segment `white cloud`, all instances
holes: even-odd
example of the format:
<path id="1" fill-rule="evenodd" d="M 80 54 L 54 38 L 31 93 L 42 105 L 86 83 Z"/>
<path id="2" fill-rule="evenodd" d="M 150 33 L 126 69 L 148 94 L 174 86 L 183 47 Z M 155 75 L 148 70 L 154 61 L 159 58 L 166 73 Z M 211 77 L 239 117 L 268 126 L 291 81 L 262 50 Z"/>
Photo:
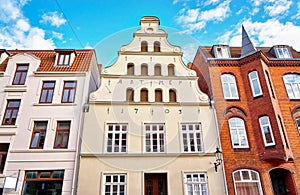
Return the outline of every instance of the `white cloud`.
<path id="1" fill-rule="evenodd" d="M 294 19 L 300 19 L 300 1 L 297 5 L 298 10 L 297 8 L 298 11 L 296 15 L 291 18 Z"/>
<path id="2" fill-rule="evenodd" d="M 206 2 L 205 0 L 204 6 L 212 5 L 217 3 L 221 0 L 207 0 Z"/>
<path id="3" fill-rule="evenodd" d="M 182 46 L 182 51 L 184 55 L 183 57 L 185 62 L 186 63 L 191 62 L 193 61 L 196 54 L 196 52 L 199 46 L 199 43 L 197 42 L 193 42 L 195 43 L 189 43 L 185 45 Z"/>
<path id="4" fill-rule="evenodd" d="M 48 12 L 50 13 L 46 13 L 42 15 L 42 20 L 41 18 L 40 23 L 50 23 L 50 25 L 54 26 L 59 27 L 67 22 L 67 21 L 63 16 L 62 14 L 58 14 L 57 12 Z"/>
<path id="5" fill-rule="evenodd" d="M 201 11 L 200 8 L 192 9 L 188 9 L 184 8 L 180 10 L 179 14 L 176 19 L 177 23 L 179 23 L 185 30 L 182 32 L 187 33 L 192 33 L 196 31 L 198 31 L 202 29 L 206 26 L 206 23 L 211 21 L 215 22 L 219 22 L 222 21 L 229 16 L 230 11 L 230 7 L 229 7 L 231 0 L 226 0 L 215 7 L 209 10 Z"/>
<path id="6" fill-rule="evenodd" d="M 63 39 L 63 34 L 61 33 L 57 33 L 59 32 L 52 31 L 52 33 L 53 37 L 58 39 L 61 40 Z"/>
<path id="7" fill-rule="evenodd" d="M 268 2 L 272 5 L 266 5 L 264 8 L 266 13 L 267 12 L 271 17 L 275 16 L 285 14 L 289 9 L 292 3 L 292 1 L 286 0 L 268 0 Z"/>
<path id="8" fill-rule="evenodd" d="M 16 23 L 17 27 L 21 30 L 25 32 L 29 30 L 30 28 L 30 24 L 24 19 L 19 19 Z"/>
<path id="9" fill-rule="evenodd" d="M 50 49 L 54 48 L 54 43 L 52 39 L 46 38 L 45 34 L 45 30 L 35 27 L 31 26 L 28 18 L 23 15 L 22 10 L 23 6 L 31 0 L 1 0 L 0 7 L 0 48 L 11 49 Z"/>
<path id="10" fill-rule="evenodd" d="M 243 24 L 250 37 L 251 41 L 257 46 L 261 46 L 286 45 L 290 45 L 295 49 L 299 51 L 300 49 L 299 35 L 300 33 L 300 26 L 296 26 L 291 22 L 282 23 L 276 19 L 270 19 L 265 22 L 253 22 L 250 20 L 245 21 Z M 219 41 L 224 41 L 228 44 L 232 46 L 241 46 L 241 24 L 237 24 L 233 29 L 217 39 Z"/>

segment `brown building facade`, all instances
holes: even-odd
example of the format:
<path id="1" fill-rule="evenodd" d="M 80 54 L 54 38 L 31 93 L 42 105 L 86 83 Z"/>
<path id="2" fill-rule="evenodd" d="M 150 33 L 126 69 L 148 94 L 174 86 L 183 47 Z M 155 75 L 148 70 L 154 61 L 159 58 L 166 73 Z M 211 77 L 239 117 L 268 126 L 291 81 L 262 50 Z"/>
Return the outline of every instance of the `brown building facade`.
<path id="1" fill-rule="evenodd" d="M 300 66 L 300 55 L 291 47 L 284 45 L 278 45 L 271 47 L 265 47 L 255 48 L 243 27 L 242 40 L 242 47 L 230 47 L 226 45 L 200 46 L 195 57 L 193 64 L 188 65 L 197 72 L 199 77 L 199 85 L 202 91 L 212 97 L 212 104 L 216 110 L 219 129 L 228 190 L 228 194 L 297 194 L 300 189 L 300 147 Z"/>

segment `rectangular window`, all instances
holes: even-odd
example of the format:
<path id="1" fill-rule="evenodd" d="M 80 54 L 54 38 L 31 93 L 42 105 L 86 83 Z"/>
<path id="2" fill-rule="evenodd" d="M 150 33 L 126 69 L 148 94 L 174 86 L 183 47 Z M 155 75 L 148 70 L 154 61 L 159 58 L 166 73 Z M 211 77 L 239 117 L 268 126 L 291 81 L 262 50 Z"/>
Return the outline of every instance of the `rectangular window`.
<path id="1" fill-rule="evenodd" d="M 0 172 L 2 175 L 5 166 L 7 155 L 9 147 L 9 143 L 0 143 Z"/>
<path id="2" fill-rule="evenodd" d="M 20 105 L 20 100 L 7 100 L 7 105 L 4 115 L 3 122 L 2 120 L 2 125 L 15 125 L 19 109 Z"/>
<path id="3" fill-rule="evenodd" d="M 203 145 L 202 136 L 201 125 L 200 123 L 196 123 L 194 124 L 181 124 L 182 139 L 183 145 L 183 151 L 186 152 L 203 152 Z"/>
<path id="4" fill-rule="evenodd" d="M 108 124 L 107 135 L 107 152 L 127 152 L 127 133 L 128 125 L 126 124 Z"/>
<path id="5" fill-rule="evenodd" d="M 46 133 L 47 125 L 47 121 L 35 121 L 33 130 L 32 135 L 30 147 L 32 149 L 42 149 L 44 145 Z"/>
<path id="6" fill-rule="evenodd" d="M 262 116 L 264 117 L 260 117 L 259 120 L 260 125 L 263 137 L 264 143 L 267 148 L 267 146 L 271 146 L 275 145 L 275 141 L 273 135 L 270 123 L 269 118 L 268 116 Z"/>
<path id="7" fill-rule="evenodd" d="M 146 124 L 144 125 L 145 129 L 145 142 L 146 152 L 165 152 L 165 124 Z"/>
<path id="8" fill-rule="evenodd" d="M 62 65 L 63 66 L 71 64 L 70 63 L 70 53 L 60 53 L 58 57 L 58 61 L 57 65 Z"/>
<path id="9" fill-rule="evenodd" d="M 185 173 L 184 175 L 184 179 L 185 191 L 186 195 L 207 195 L 209 194 L 208 189 L 208 184 L 207 177 L 206 173 Z"/>
<path id="10" fill-rule="evenodd" d="M 55 170 L 47 171 L 49 170 L 41 171 L 26 171 L 25 176 L 23 192 L 22 194 L 25 195 L 46 195 L 50 194 L 61 195 L 62 193 L 63 182 L 64 176 L 64 170 Z"/>
<path id="11" fill-rule="evenodd" d="M 64 84 L 62 100 L 62 103 L 73 103 L 75 98 L 76 86 L 76 81 L 65 81 Z"/>
<path id="12" fill-rule="evenodd" d="M 249 76 L 250 83 L 253 95 L 255 97 L 262 95 L 262 92 L 259 79 L 257 71 L 253 71 L 251 72 L 250 72 L 248 76 Z"/>
<path id="13" fill-rule="evenodd" d="M 38 102 L 43 103 L 51 103 L 53 98 L 54 89 L 55 85 L 55 81 L 43 81 L 43 83 L 40 99 L 40 101 Z"/>
<path id="14" fill-rule="evenodd" d="M 286 47 L 279 47 L 281 48 L 276 48 L 277 53 L 277 57 L 280 58 L 291 58 L 291 55 L 288 48 Z"/>
<path id="15" fill-rule="evenodd" d="M 69 137 L 70 131 L 70 126 L 71 122 L 69 121 L 58 121 L 57 124 L 56 136 L 54 146 L 54 148 L 67 148 L 68 146 Z"/>
<path id="16" fill-rule="evenodd" d="M 28 70 L 29 65 L 27 64 L 18 64 L 16 70 L 12 85 L 24 85 L 25 83 L 26 78 Z"/>
<path id="17" fill-rule="evenodd" d="M 104 177 L 104 195 L 126 195 L 126 174 L 105 174 Z"/>

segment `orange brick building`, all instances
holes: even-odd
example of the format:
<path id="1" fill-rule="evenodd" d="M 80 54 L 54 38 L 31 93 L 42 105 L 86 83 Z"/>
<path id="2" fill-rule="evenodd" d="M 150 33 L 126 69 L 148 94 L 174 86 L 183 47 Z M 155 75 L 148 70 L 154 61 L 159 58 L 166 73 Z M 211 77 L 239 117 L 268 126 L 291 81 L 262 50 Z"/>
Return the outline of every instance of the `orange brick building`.
<path id="1" fill-rule="evenodd" d="M 202 91 L 213 98 L 212 104 L 216 111 L 221 142 L 223 159 L 228 190 L 228 194 L 247 194 L 251 195 L 262 194 L 270 195 L 275 194 L 297 194 L 300 189 L 300 67 L 300 54 L 290 47 L 285 45 L 278 45 L 271 47 L 254 47 L 245 30 L 242 27 L 242 47 L 230 47 L 226 45 L 200 46 L 193 63 L 188 66 L 197 71 L 199 78 L 199 85 Z"/>

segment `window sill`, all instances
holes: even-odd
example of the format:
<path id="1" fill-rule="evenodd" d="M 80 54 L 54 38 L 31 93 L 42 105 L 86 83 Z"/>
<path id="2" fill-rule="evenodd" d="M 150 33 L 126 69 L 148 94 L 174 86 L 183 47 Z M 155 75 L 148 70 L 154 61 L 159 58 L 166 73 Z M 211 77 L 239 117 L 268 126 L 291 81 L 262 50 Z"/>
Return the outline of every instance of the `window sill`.
<path id="1" fill-rule="evenodd" d="M 263 94 L 258 95 L 254 96 L 253 95 L 253 99 L 257 99 L 263 97 Z"/>
<path id="2" fill-rule="evenodd" d="M 5 85 L 4 91 L 7 92 L 26 92 L 27 90 L 27 86 L 25 85 L 7 85 L 6 87 Z"/>
<path id="3" fill-rule="evenodd" d="M 236 152 L 247 152 L 251 151 L 249 147 L 247 148 L 233 148 L 233 151 Z"/>
<path id="4" fill-rule="evenodd" d="M 17 125 L 0 125 L 0 128 L 17 128 Z"/>
<path id="5" fill-rule="evenodd" d="M 240 99 L 238 98 L 235 99 L 231 98 L 233 99 L 225 98 L 223 99 L 226 101 L 240 101 Z"/>
<path id="6" fill-rule="evenodd" d="M 77 104 L 75 103 L 34 103 L 33 106 L 77 106 Z"/>

